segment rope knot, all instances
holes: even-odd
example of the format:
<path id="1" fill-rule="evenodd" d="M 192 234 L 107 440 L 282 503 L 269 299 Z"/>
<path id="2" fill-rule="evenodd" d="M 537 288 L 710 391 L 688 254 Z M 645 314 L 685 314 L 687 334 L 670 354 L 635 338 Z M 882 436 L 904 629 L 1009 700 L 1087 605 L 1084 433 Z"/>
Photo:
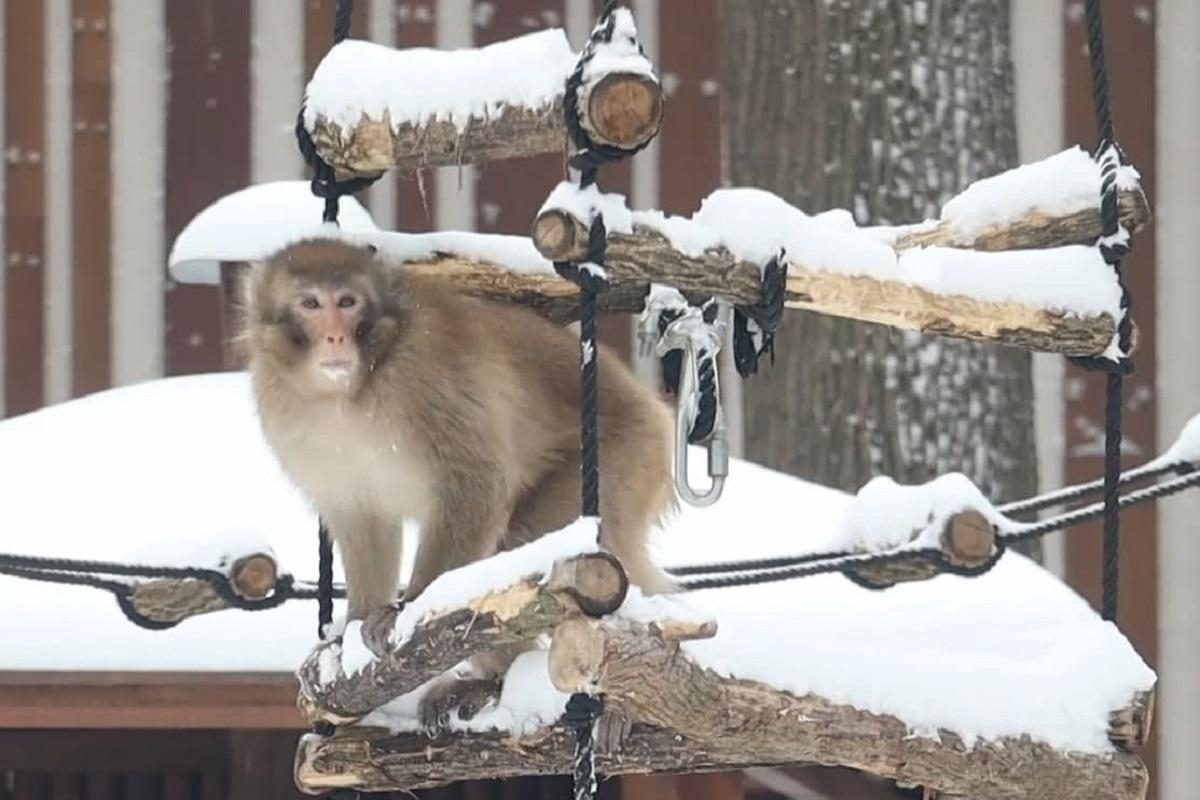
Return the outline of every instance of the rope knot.
<path id="1" fill-rule="evenodd" d="M 734 362 L 739 374 L 744 378 L 756 373 L 760 357 L 766 353 L 774 364 L 774 340 L 776 331 L 782 322 L 785 308 L 787 263 L 785 259 L 785 251 L 781 251 L 763 266 L 761 278 L 761 301 L 755 304 L 735 307 L 733 333 Z"/>
<path id="2" fill-rule="evenodd" d="M 575 693 L 570 696 L 561 719 L 564 725 L 576 731 L 583 729 L 590 730 L 603 712 L 605 703 L 600 695 L 591 695 L 584 693 Z"/>

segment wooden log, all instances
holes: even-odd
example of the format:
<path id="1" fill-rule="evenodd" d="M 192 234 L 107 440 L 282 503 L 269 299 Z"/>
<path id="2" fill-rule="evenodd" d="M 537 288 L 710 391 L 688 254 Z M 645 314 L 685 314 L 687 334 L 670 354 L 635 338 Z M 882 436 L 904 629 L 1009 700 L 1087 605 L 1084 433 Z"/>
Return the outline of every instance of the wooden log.
<path id="1" fill-rule="evenodd" d="M 396 697 L 412 691 L 472 655 L 503 645 L 527 641 L 550 631 L 568 617 L 583 614 L 602 615 L 616 610 L 623 601 L 629 583 L 617 559 L 602 551 L 559 562 L 544 582 L 541 575 L 531 576 L 501 590 L 486 593 L 463 607 L 436 614 L 420 622 L 412 635 L 385 658 L 376 659 L 357 672 L 323 681 L 323 667 L 336 652 L 337 643 L 323 643 L 313 650 L 298 671 L 300 686 L 298 705 L 309 722 L 325 721 L 339 726 L 353 722 Z"/>
<path id="2" fill-rule="evenodd" d="M 895 583 L 928 580 L 944 572 L 940 560 L 956 567 L 971 569 L 982 567 L 993 557 L 996 535 L 995 528 L 982 513 L 971 508 L 952 516 L 946 523 L 940 538 L 941 559 L 930 559 L 923 555 L 915 555 L 909 559 L 877 565 L 847 568 L 850 577 L 867 588 L 880 589 L 892 587 Z"/>
<path id="3" fill-rule="evenodd" d="M 1075 316 L 1010 302 L 985 300 L 963 295 L 940 294 L 907 283 L 818 270 L 790 260 L 786 288 L 786 305 L 827 314 L 932 334 L 990 342 L 1032 350 L 1075 355 L 1096 355 L 1108 347 L 1116 327 L 1111 315 Z M 694 296 L 724 296 L 737 303 L 749 304 L 760 300 L 760 267 L 753 263 L 740 261 L 723 248 L 712 249 L 699 256 L 689 256 L 673 248 L 670 242 L 655 230 L 635 224 L 633 233 L 609 233 L 604 265 L 612 282 L 666 283 Z M 533 242 L 541 254 L 552 261 L 585 261 L 588 235 L 585 223 L 565 211 L 553 209 L 540 213 L 532 229 Z"/>
<path id="4" fill-rule="evenodd" d="M 1098 207 L 1088 206 L 1055 216 L 1034 212 L 1002 224 L 963 230 L 950 221 L 940 221 L 931 227 L 923 223 L 887 229 L 894 238 L 893 247 L 897 252 L 933 246 L 993 252 L 1027 249 L 1040 249 L 1077 244 L 1091 246 L 1102 233 L 1102 223 Z M 534 223 L 532 237 L 541 254 L 551 261 L 581 260 L 587 255 L 588 227 L 563 210 L 549 209 L 539 214 Z M 1120 221 L 1131 234 L 1140 231 L 1152 219 L 1145 193 L 1139 188 L 1119 193 Z M 863 228 L 865 234 L 877 229 Z"/>
<path id="5" fill-rule="evenodd" d="M 353 128 L 345 129 L 326 117 L 319 115 L 310 133 L 319 153 L 325 161 L 345 175 L 373 175 L 391 168 L 412 172 L 425 167 L 452 166 L 566 151 L 567 138 L 560 95 L 551 103 L 539 108 L 508 106 L 484 118 L 472 117 L 463 130 L 447 119 L 430 119 L 415 125 L 409 122 L 395 124 L 386 112 L 381 120 L 363 116 Z M 631 151 L 656 136 L 662 123 L 663 101 L 661 86 L 653 78 L 637 73 L 614 72 L 606 74 L 580 90 L 580 124 L 595 141 Z"/>
<path id="6" fill-rule="evenodd" d="M 196 579 L 172 579 L 143 580 L 133 585 L 128 599 L 134 611 L 146 619 L 156 623 L 173 624 L 192 616 L 228 609 L 231 605 L 222 598 L 208 581 Z M 278 571 L 274 558 L 265 553 L 256 553 L 235 560 L 229 571 L 229 586 L 234 593 L 247 600 L 262 600 L 270 594 L 276 583 Z"/>
<path id="7" fill-rule="evenodd" d="M 607 710 L 599 728 L 615 715 L 631 719 L 619 737 L 597 736 L 597 770 L 602 774 L 725 771 L 753 766 L 810 764 L 841 765 L 944 795 L 1008 800 L 1048 796 L 1063 800 L 1139 800 L 1146 795 L 1147 771 L 1139 758 L 1129 754 L 1066 754 L 1024 737 L 976 743 L 970 749 L 953 733 L 939 730 L 939 738 L 913 736 L 901 720 L 831 703 L 813 695 L 798 697 L 752 681 L 723 678 L 692 663 L 674 642 L 653 634 L 648 628 L 624 621 L 600 622 L 576 617 L 555 630 L 549 665 L 552 679 L 561 691 L 592 690 L 604 693 Z M 420 734 L 395 734 L 376 728 L 345 728 L 328 737 L 305 735 L 298 748 L 295 769 L 297 787 L 312 795 L 343 787 L 367 791 L 411 791 L 466 780 L 571 773 L 573 735 L 557 724 L 520 737 L 505 732 L 452 734 L 433 741 Z"/>
<path id="8" fill-rule="evenodd" d="M 1025 215 L 1009 224 L 988 226 L 978 229 L 962 230 L 951 221 L 941 221 L 931 229 L 921 225 L 903 226 L 898 229 L 894 245 L 898 251 L 921 247 L 937 246 L 992 251 L 1036 249 L 1073 244 L 1090 245 L 1102 234 L 1102 223 L 1098 206 L 1089 206 L 1055 216 L 1036 211 Z M 1152 215 L 1145 193 L 1139 188 L 1120 191 L 1118 198 L 1119 220 L 1131 234 L 1139 231 L 1149 223 Z"/>
<path id="9" fill-rule="evenodd" d="M 1139 692 L 1129 706 L 1115 711 L 1110 715 L 1109 736 L 1110 741 L 1125 752 L 1136 753 L 1145 745 L 1151 732 L 1155 699 L 1154 689 L 1143 692 Z"/>
<path id="10" fill-rule="evenodd" d="M 612 622 L 569 620 L 557 629 L 549 660 L 550 675 L 560 692 L 588 689 L 603 693 L 607 705 L 642 723 L 677 732 L 712 756 L 717 748 L 731 748 L 744 755 L 735 764 L 747 764 L 753 756 L 759 764 L 816 763 L 844 765 L 907 784 L 924 786 L 951 795 L 996 798 L 1143 798 L 1148 778 L 1143 763 L 1134 756 L 1065 754 L 1024 737 L 964 746 L 958 735 L 939 730 L 939 738 L 911 737 L 904 723 L 892 717 L 868 713 L 811 695 L 798 697 L 752 681 L 723 678 L 694 664 L 676 645 L 651 635 L 644 627 L 620 620 Z"/>

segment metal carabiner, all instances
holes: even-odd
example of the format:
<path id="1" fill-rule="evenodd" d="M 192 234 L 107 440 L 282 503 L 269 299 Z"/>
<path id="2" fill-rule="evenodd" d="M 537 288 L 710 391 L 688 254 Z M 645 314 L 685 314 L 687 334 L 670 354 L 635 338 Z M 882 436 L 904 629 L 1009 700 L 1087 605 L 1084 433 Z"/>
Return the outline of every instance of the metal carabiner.
<path id="1" fill-rule="evenodd" d="M 718 401 L 713 430 L 705 445 L 707 450 L 707 471 L 711 481 L 710 487 L 702 492 L 696 492 L 690 484 L 688 465 L 689 437 L 697 411 L 696 387 L 698 382 L 697 361 L 693 343 L 689 338 L 680 344 L 683 350 L 676 420 L 675 443 L 675 482 L 678 493 L 689 504 L 696 507 L 705 507 L 713 504 L 720 498 L 729 467 L 729 449 L 722 409 Z"/>

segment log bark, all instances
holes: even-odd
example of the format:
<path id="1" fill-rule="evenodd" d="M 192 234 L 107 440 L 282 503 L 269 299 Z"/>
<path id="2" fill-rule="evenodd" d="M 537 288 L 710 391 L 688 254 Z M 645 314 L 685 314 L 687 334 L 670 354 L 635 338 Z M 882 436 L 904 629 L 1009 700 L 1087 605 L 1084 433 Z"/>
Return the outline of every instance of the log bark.
<path id="1" fill-rule="evenodd" d="M 939 294 L 903 282 L 827 272 L 792 261 L 788 264 L 786 305 L 827 315 L 887 325 L 897 329 L 1000 344 L 1030 350 L 1092 356 L 1108 347 L 1116 327 L 1111 315 L 1074 316 L 1015 303 L 984 300 L 968 296 Z M 633 234 L 609 233 L 604 266 L 614 284 L 664 282 L 696 296 L 722 295 L 738 303 L 754 303 L 760 299 L 760 266 L 739 260 L 721 247 L 697 257 L 681 253 L 659 232 L 635 224 Z M 553 261 L 586 259 L 587 228 L 582 221 L 559 209 L 541 212 L 533 226 L 533 240 L 542 255 Z"/>
<path id="2" fill-rule="evenodd" d="M 924 556 L 915 556 L 909 560 L 891 562 L 879 565 L 848 568 L 850 578 L 861 585 L 874 589 L 886 589 L 897 583 L 928 580 L 944 572 L 943 562 L 956 567 L 971 569 L 983 567 L 995 556 L 996 528 L 977 510 L 968 510 L 956 514 L 947 521 L 940 539 L 941 559 L 933 560 Z"/>
<path id="3" fill-rule="evenodd" d="M 412 635 L 385 658 L 376 659 L 352 675 L 341 673 L 327 682 L 322 680 L 322 665 L 341 651 L 335 642 L 321 643 L 312 651 L 298 671 L 300 686 L 298 705 L 308 722 L 325 721 L 339 726 L 353 722 L 398 696 L 411 692 L 470 656 L 507 644 L 527 641 L 552 630 L 565 619 L 580 614 L 602 615 L 616 610 L 623 601 L 628 585 L 623 569 L 615 558 L 603 552 L 580 556 L 557 563 L 545 581 L 541 575 L 531 576 L 503 589 L 484 594 L 461 608 L 443 612 L 421 621 Z"/>
<path id="4" fill-rule="evenodd" d="M 939 738 L 912 737 L 902 721 L 835 704 L 809 694 L 801 698 L 752 681 L 723 678 L 688 661 L 676 643 L 631 622 L 610 623 L 574 618 L 557 628 L 549 659 L 552 678 L 562 692 L 586 689 L 604 692 L 607 719 L 617 716 L 635 720 L 617 738 L 597 736 L 597 771 L 606 776 L 635 773 L 720 771 L 754 766 L 810 764 L 842 765 L 947 795 L 1000 800 L 1049 796 L 1062 800 L 1139 800 L 1145 796 L 1148 773 L 1138 757 L 1124 753 L 1105 755 L 1064 754 L 1023 737 L 965 747 L 958 736 L 942 730 Z M 394 734 L 377 728 L 348 728 L 331 737 L 305 736 L 297 750 L 296 781 L 301 790 L 314 795 L 338 788 L 383 791 L 426 789 L 461 780 L 570 773 L 573 740 L 568 731 L 554 725 L 520 737 L 504 733 L 458 734 L 432 741 L 419 734 Z"/>
<path id="5" fill-rule="evenodd" d="M 138 614 L 153 622 L 168 624 L 177 623 L 189 617 L 224 610 L 231 607 L 207 581 L 195 579 L 155 579 L 136 583 L 131 590 L 129 600 L 132 607 Z M 229 572 L 229 587 L 235 593 L 246 600 L 261 600 L 268 596 L 275 585 L 278 573 L 275 560 L 267 554 L 259 553 L 241 558 L 234 562 Z"/>
<path id="6" fill-rule="evenodd" d="M 386 112 L 382 119 L 362 118 L 353 128 L 345 129 L 326 117 L 318 117 L 310 133 L 321 158 L 345 175 L 373 175 L 392 168 L 410 172 L 429 167 L 478 163 L 566 151 L 567 137 L 560 95 L 551 103 L 539 108 L 508 106 L 485 118 L 472 118 L 462 130 L 450 120 L 431 118 L 420 124 L 394 123 Z M 657 135 L 663 117 L 663 96 L 658 82 L 642 74 L 610 72 L 580 90 L 580 123 L 595 141 L 631 151 Z"/>

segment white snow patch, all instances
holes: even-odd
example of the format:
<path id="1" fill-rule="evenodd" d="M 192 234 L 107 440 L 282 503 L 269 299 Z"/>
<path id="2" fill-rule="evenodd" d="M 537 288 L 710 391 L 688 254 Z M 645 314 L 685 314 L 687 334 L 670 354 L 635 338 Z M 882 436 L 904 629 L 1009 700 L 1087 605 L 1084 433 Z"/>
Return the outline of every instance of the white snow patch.
<path id="1" fill-rule="evenodd" d="M 1165 452 L 1147 464 L 1148 467 L 1187 463 L 1200 467 L 1200 413 L 1188 420 L 1175 440 Z"/>
<path id="2" fill-rule="evenodd" d="M 290 243 L 307 237 L 337 233 L 337 227 L 322 222 L 324 201 L 312 194 L 309 182 L 297 180 L 256 184 L 220 198 L 195 216 L 177 237 L 168 258 L 170 277 L 182 283 L 219 284 L 221 262 L 251 262 L 262 259 Z M 345 233 L 377 231 L 377 227 L 364 207 L 352 197 L 343 197 L 339 207 L 339 221 Z"/>
<path id="3" fill-rule="evenodd" d="M 962 473 L 948 473 L 921 485 L 903 486 L 886 476 L 878 476 L 863 486 L 849 505 L 839 525 L 841 540 L 836 547 L 848 551 L 880 552 L 910 544 L 916 546 L 937 546 L 941 529 L 951 516 L 966 509 L 977 509 L 995 525 L 1005 520 L 973 483 Z"/>
<path id="4" fill-rule="evenodd" d="M 964 231 L 974 231 L 1004 220 L 1035 212 L 1062 214 L 1090 207 L 1100 207 L 1101 171 L 1099 164 L 1083 149 L 1077 146 L 1030 164 L 1020 166 L 975 183 L 946 203 L 942 210 L 942 217 Z M 1122 189 L 1133 189 L 1139 185 L 1140 176 L 1132 166 L 1121 166 L 1117 172 L 1117 186 Z"/>
<path id="5" fill-rule="evenodd" d="M 318 118 L 324 118 L 345 130 L 358 124 L 363 117 L 375 120 L 390 119 L 392 126 L 419 125 L 431 120 L 448 121 L 464 132 L 472 119 L 484 120 L 510 106 L 538 109 L 551 105 L 560 95 L 577 58 L 562 29 L 555 28 L 535 32 L 479 48 L 444 50 L 425 48 L 396 49 L 358 40 L 346 40 L 334 46 L 321 61 L 306 89 L 304 124 L 312 132 Z"/>
<path id="6" fill-rule="evenodd" d="M 598 212 L 603 216 L 606 231 L 610 233 L 630 233 L 632 229 L 632 217 L 623 195 L 615 193 L 602 193 L 595 183 L 583 189 L 574 182 L 564 181 L 556 185 L 547 197 L 539 211 L 539 215 L 548 211 L 562 211 L 589 225 Z"/>
<path id="7" fill-rule="evenodd" d="M 1019 555 L 1007 553 L 989 574 L 971 579 L 948 576 L 878 592 L 866 591 L 835 575 L 754 587 L 698 592 L 679 598 L 645 598 L 633 590 L 620 613 L 645 621 L 688 613 L 719 622 L 717 638 L 683 645 L 690 657 L 713 670 L 899 717 L 916 733 L 947 729 L 969 740 L 1026 734 L 1061 749 L 1107 753 L 1107 714 L 1154 684 L 1154 675 L 1115 627 L 1102 621 L 1070 588 Z M 159 380 L 104 392 L 0 422 L 0 477 L 5 515 L 0 552 L 102 559 L 156 547 L 171 560 L 194 554 L 212 564 L 242 531 L 254 531 L 252 550 L 267 542 L 284 570 L 305 581 L 316 577 L 315 516 L 282 474 L 261 436 L 244 372 Z M 95 590 L 0 578 L 0 638 L 22 645 L 3 649 L 0 669 L 20 671 L 190 671 L 291 673 L 314 644 L 315 604 L 302 601 L 255 613 L 231 611 L 195 617 L 168 631 L 150 632 L 127 623 L 112 600 Z M 707 563 L 829 550 L 845 540 L 840 524 L 853 498 L 734 458 L 722 502 L 706 509 L 686 507 L 655 534 L 654 551 L 664 564 Z M 442 577 L 401 618 L 405 631 L 419 616 L 543 567 L 556 557 L 593 548 L 594 521 L 588 520 L 531 546 Z M 550 686 L 542 652 L 520 658 L 499 704 L 470 725 L 523 730 L 559 716 L 566 698 Z M 352 630 L 344 644 L 346 665 L 362 664 L 364 648 Z M 907 525 L 929 511 L 926 503 L 906 521 L 898 509 L 894 518 Z M 412 535 L 406 541 L 404 571 L 411 569 Z M 780 513 L 783 508 L 803 510 L 801 523 Z M 323 679 L 336 673 L 336 663 L 322 663 Z"/>
<path id="8" fill-rule="evenodd" d="M 585 85 L 615 71 L 654 77 L 653 65 L 638 48 L 638 34 L 632 12 L 628 8 L 620 7 L 613 12 L 613 30 L 611 42 L 596 44 L 592 57 L 584 67 L 582 78 Z"/>

